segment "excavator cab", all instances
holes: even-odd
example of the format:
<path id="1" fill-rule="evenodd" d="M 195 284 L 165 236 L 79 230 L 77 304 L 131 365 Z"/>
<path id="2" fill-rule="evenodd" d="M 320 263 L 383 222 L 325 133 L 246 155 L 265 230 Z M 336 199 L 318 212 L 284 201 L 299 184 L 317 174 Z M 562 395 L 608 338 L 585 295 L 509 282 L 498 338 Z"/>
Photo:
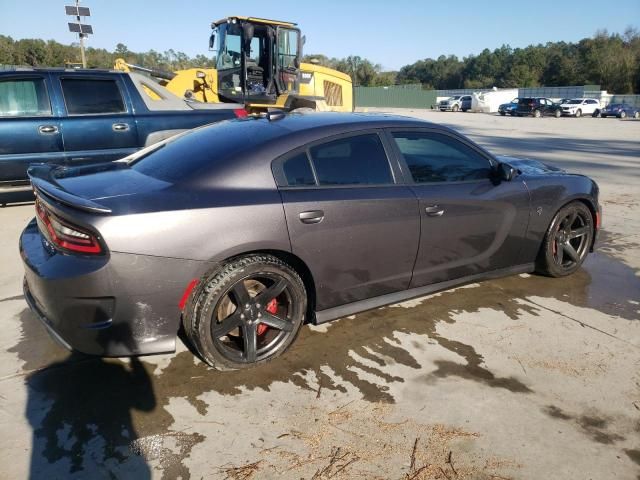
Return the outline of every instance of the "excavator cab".
<path id="1" fill-rule="evenodd" d="M 281 104 L 288 95 L 296 95 L 299 91 L 299 78 L 302 49 L 300 30 L 293 23 L 249 17 L 230 17 L 213 23 L 209 46 L 215 52 L 218 89 L 218 95 L 221 101 L 260 105 L 270 105 Z"/>

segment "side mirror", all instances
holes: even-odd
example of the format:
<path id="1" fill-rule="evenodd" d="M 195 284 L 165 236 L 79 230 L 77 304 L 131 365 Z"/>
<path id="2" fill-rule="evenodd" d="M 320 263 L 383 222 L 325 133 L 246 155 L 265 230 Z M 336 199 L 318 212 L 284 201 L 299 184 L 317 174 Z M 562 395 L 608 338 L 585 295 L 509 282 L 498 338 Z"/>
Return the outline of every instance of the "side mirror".
<path id="1" fill-rule="evenodd" d="M 505 163 L 500 163 L 497 167 L 497 175 L 500 180 L 507 181 L 511 181 L 517 174 L 517 170 L 509 164 Z"/>
<path id="2" fill-rule="evenodd" d="M 215 39 L 215 35 L 213 32 L 210 36 L 209 41 L 209 50 L 213 50 Z"/>
<path id="3" fill-rule="evenodd" d="M 196 77 L 200 79 L 204 79 L 206 76 L 205 72 L 198 70 L 196 73 Z"/>

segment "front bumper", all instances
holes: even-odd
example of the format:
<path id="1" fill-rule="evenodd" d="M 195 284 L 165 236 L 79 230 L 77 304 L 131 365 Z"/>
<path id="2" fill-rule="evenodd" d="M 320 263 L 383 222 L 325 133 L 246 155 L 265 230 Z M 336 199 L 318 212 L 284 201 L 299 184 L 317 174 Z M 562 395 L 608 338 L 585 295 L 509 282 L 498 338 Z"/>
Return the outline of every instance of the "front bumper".
<path id="1" fill-rule="evenodd" d="M 27 225 L 20 238 L 20 252 L 25 268 L 24 290 L 26 301 L 56 341 L 68 349 L 88 354 L 104 356 L 123 356 L 170 352 L 175 350 L 176 335 L 180 324 L 179 302 L 185 287 L 194 278 L 199 278 L 206 270 L 208 263 L 112 252 L 106 256 L 86 256 L 61 254 L 46 246 L 34 220 Z"/>

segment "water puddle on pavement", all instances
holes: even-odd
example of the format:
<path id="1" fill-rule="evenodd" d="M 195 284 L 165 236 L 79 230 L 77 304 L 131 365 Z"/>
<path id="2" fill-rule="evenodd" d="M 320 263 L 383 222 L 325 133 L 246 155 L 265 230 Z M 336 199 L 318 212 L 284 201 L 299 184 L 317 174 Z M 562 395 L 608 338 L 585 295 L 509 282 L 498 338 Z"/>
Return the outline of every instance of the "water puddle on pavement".
<path id="1" fill-rule="evenodd" d="M 236 395 L 256 389 L 268 391 L 275 382 L 291 383 L 302 389 L 346 392 L 345 383 L 355 387 L 366 401 L 391 403 L 395 401 L 389 390 L 389 384 L 405 382 L 403 378 L 388 373 L 386 366 L 393 363 L 416 370 L 423 368 L 418 361 L 397 339 L 396 333 L 416 335 L 413 346 L 422 351 L 434 342 L 463 358 L 463 363 L 439 361 L 431 376 L 435 379 L 456 376 L 520 394 L 530 394 L 530 388 L 515 377 L 498 377 L 485 366 L 483 357 L 472 346 L 442 337 L 436 329 L 439 322 L 454 322 L 454 312 L 477 313 L 480 309 L 500 312 L 515 320 L 525 312 L 534 315 L 545 314 L 536 305 L 519 301 L 527 296 L 547 297 L 629 320 L 639 320 L 640 277 L 624 263 L 605 254 L 596 253 L 590 256 L 582 269 L 570 277 L 555 279 L 532 275 L 518 276 L 484 282 L 477 286 L 444 292 L 414 303 L 408 308 L 385 307 L 332 323 L 326 331 L 305 327 L 292 348 L 282 357 L 255 369 L 223 373 L 212 371 L 186 351 L 176 354 L 160 372 L 159 367 L 142 359 L 128 362 L 72 356 L 55 346 L 28 309 L 20 313 L 24 334 L 14 349 L 27 372 L 29 398 L 26 416 L 33 428 L 35 454 L 32 464 L 32 473 L 62 459 L 69 461 L 72 470 L 91 457 L 113 458 L 120 463 L 129 462 L 145 476 L 146 460 L 156 459 L 167 475 L 188 478 L 189 473 L 183 463 L 193 446 L 205 440 L 200 434 L 168 431 L 174 420 L 166 408 L 171 398 L 186 398 L 202 416 L 209 413 L 209 406 L 198 397 L 212 391 L 224 395 Z M 69 433 L 64 441 L 60 440 L 61 431 Z M 102 445 L 95 442 L 98 436 L 103 439 Z M 363 378 L 357 370 L 370 374 Z"/>

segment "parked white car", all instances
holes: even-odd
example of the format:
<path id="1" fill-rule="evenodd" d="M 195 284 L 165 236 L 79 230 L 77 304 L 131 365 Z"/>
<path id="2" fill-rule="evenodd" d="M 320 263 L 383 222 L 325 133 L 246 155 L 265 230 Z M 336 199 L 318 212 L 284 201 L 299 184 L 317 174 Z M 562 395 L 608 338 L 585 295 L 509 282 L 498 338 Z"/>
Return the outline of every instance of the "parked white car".
<path id="1" fill-rule="evenodd" d="M 601 109 L 601 105 L 597 99 L 589 98 L 576 98 L 562 104 L 561 103 L 562 115 L 580 117 L 583 115 L 593 115 L 596 111 Z"/>

